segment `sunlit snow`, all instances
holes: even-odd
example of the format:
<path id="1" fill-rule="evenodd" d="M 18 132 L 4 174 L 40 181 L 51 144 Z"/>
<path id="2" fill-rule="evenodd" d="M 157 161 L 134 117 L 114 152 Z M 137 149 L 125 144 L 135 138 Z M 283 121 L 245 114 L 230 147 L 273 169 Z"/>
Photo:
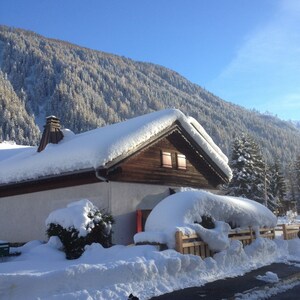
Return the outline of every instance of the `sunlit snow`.
<path id="1" fill-rule="evenodd" d="M 2 144 L 0 144 L 0 183 L 14 182 L 29 179 L 34 179 L 45 176 L 85 169 L 95 169 L 102 166 L 120 156 L 131 152 L 150 139 L 171 126 L 178 120 L 181 125 L 192 137 L 199 145 L 212 159 L 229 179 L 232 175 L 229 167 L 227 158 L 212 140 L 201 126 L 196 120 L 187 117 L 180 111 L 176 109 L 167 109 L 138 117 L 119 123 L 107 126 L 79 134 L 72 134 L 72 132 L 65 130 L 63 132 L 66 137 L 57 144 L 48 144 L 46 148 L 41 152 L 36 152 L 37 148 L 33 147 L 25 150 L 14 153 L 8 154 L 8 150 L 2 151 Z"/>
<path id="2" fill-rule="evenodd" d="M 154 246 L 126 246 L 116 245 L 110 248 L 104 248 L 99 244 L 94 244 L 87 246 L 82 256 L 75 260 L 66 260 L 60 240 L 56 237 L 52 237 L 47 243 L 32 241 L 19 248 L 12 248 L 10 252 L 21 251 L 21 255 L 16 257 L 4 258 L 0 265 L 0 299 L 9 299 L 13 300 L 24 299 L 96 299 L 100 300 L 115 299 L 127 299 L 131 293 L 141 300 L 183 288 L 202 285 L 222 278 L 239 276 L 249 271 L 274 262 L 286 262 L 290 260 L 300 265 L 300 239 L 286 241 L 280 238 L 274 240 L 258 238 L 250 245 L 243 248 L 241 242 L 234 240 L 229 243 L 228 248 L 215 254 L 213 258 L 202 259 L 198 256 L 190 255 L 182 255 L 171 249 L 159 252 Z M 209 200 L 212 195 L 204 192 L 186 191 L 168 198 L 167 202 L 172 201 L 174 205 L 172 210 L 174 216 L 174 220 L 170 217 L 171 213 L 166 214 L 165 224 L 169 222 L 175 226 L 181 225 L 185 226 L 196 217 L 200 221 L 198 213 L 207 213 L 219 219 L 227 220 L 227 214 L 240 225 L 250 222 L 269 225 L 273 222 L 273 216 L 268 214 L 260 206 L 248 201 L 229 198 L 224 201 L 216 197 L 218 205 L 210 205 Z M 81 214 L 76 217 L 76 222 L 70 220 L 70 210 L 77 206 L 82 208 L 89 207 L 90 203 L 87 199 L 74 203 L 49 217 L 46 223 L 52 219 L 58 222 L 63 220 L 79 227 L 85 222 L 85 209 L 80 209 Z M 261 280 L 276 280 L 276 274 L 267 273 Z M 189 206 L 183 203 L 182 198 L 191 203 Z M 161 209 L 164 213 L 167 206 L 162 205 Z M 207 200 L 199 202 L 199 197 Z M 267 216 L 264 221 L 263 215 Z"/>
<path id="3" fill-rule="evenodd" d="M 165 243 L 171 248 L 175 248 L 175 232 L 179 230 L 187 234 L 196 233 L 209 245 L 210 249 L 219 251 L 225 249 L 229 246 L 228 233 L 230 229 L 229 223 L 236 228 L 247 228 L 251 227 L 255 229 L 259 227 L 274 227 L 277 222 L 275 215 L 267 208 L 258 202 L 243 198 L 216 195 L 205 191 L 197 190 L 187 190 L 170 196 L 161 201 L 158 205 L 154 207 L 146 222 L 145 232 L 137 233 L 134 238 L 135 242 L 141 242 L 148 241 L 161 243 Z M 208 216 L 213 218 L 216 227 L 213 229 L 207 229 L 200 225 L 203 216 Z"/>

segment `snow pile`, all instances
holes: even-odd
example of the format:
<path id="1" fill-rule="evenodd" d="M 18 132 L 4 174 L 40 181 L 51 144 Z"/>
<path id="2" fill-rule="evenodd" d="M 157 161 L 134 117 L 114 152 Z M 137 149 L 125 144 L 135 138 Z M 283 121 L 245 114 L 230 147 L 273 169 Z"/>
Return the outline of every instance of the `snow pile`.
<path id="1" fill-rule="evenodd" d="M 22 256 L 11 258 L 1 263 L 0 274 L 0 299 L 9 299 L 13 300 L 22 299 L 96 299 L 100 300 L 115 299 L 127 299 L 131 293 L 143 300 L 175 290 L 195 286 L 200 286 L 206 283 L 227 277 L 233 277 L 241 275 L 248 271 L 276 261 L 285 262 L 289 255 L 288 248 L 298 255 L 292 257 L 300 262 L 300 240 L 293 240 L 294 244 L 289 247 L 291 241 L 274 241 L 260 238 L 244 249 L 239 241 L 232 241 L 228 249 L 217 254 L 212 258 L 203 259 L 193 255 L 183 255 L 171 250 L 159 252 L 152 246 L 134 246 L 128 247 L 119 245 L 106 249 L 97 244 L 86 247 L 86 251 L 79 259 L 70 261 L 64 258 L 64 253 L 58 250 L 60 246 L 58 239 L 53 238 L 46 244 L 33 241 L 21 247 Z M 260 257 L 263 252 L 264 258 Z"/>
<path id="2" fill-rule="evenodd" d="M 64 131 L 65 138 L 57 144 L 48 144 L 46 148 L 40 153 L 36 153 L 36 147 L 31 147 L 29 151 L 24 152 L 20 156 L 13 153 L 9 155 L 11 159 L 0 154 L 0 183 L 7 183 L 36 178 L 84 169 L 94 169 L 103 166 L 122 155 L 130 153 L 145 143 L 150 139 L 172 126 L 177 120 L 183 127 L 224 173 L 229 179 L 233 176 L 227 163 L 228 161 L 226 157 L 214 143 L 197 121 L 187 118 L 181 111 L 174 109 L 167 109 L 131 119 L 124 122 L 100 128 L 76 135 L 69 131 Z"/>
<path id="3" fill-rule="evenodd" d="M 100 210 L 95 206 L 90 201 L 86 199 L 82 199 L 82 200 L 74 202 L 68 204 L 66 208 L 59 209 L 52 212 L 50 214 L 46 220 L 46 227 L 48 227 L 51 223 L 60 225 L 64 228 L 72 228 L 76 229 L 79 233 L 79 238 L 80 236 L 85 237 L 91 230 L 94 226 L 94 219 L 90 218 L 96 214 L 94 213 Z M 111 224 L 107 224 L 108 225 L 111 229 Z"/>
<path id="4" fill-rule="evenodd" d="M 274 283 L 279 282 L 279 280 L 278 275 L 274 273 L 269 271 L 268 273 L 267 271 L 265 275 L 259 275 L 256 277 L 259 281 L 260 280 L 270 283 Z"/>
<path id="5" fill-rule="evenodd" d="M 197 233 L 209 246 L 210 250 L 220 251 L 226 249 L 229 245 L 228 233 L 231 228 L 228 224 L 237 228 L 249 228 L 249 226 L 255 229 L 262 227 L 275 227 L 277 222 L 276 216 L 268 209 L 257 202 L 248 199 L 215 195 L 208 192 L 197 190 L 192 190 L 188 191 L 180 192 L 163 199 L 153 210 L 146 221 L 145 231 L 135 235 L 134 240 L 136 243 L 145 241 L 163 243 L 167 244 L 169 248 L 175 248 L 175 232 L 179 230 L 186 234 Z M 204 216 L 211 217 L 215 225 L 214 229 L 208 229 L 200 225 Z"/>

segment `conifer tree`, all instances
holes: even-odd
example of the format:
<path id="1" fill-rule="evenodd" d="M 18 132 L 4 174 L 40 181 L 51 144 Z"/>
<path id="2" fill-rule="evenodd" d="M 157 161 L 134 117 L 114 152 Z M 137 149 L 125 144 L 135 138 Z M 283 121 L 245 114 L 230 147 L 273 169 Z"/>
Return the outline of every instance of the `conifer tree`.
<path id="1" fill-rule="evenodd" d="M 287 188 L 286 184 L 281 165 L 278 159 L 275 159 L 275 161 L 271 166 L 269 169 L 269 177 L 270 183 L 268 187 L 268 192 L 273 199 L 273 203 L 274 202 L 280 206 L 281 206 L 283 205 L 283 201 L 286 200 L 286 196 Z"/>
<path id="2" fill-rule="evenodd" d="M 251 136 L 244 133 L 242 136 L 235 139 L 233 143 L 231 160 L 230 165 L 233 173 L 233 177 L 228 187 L 229 193 L 230 195 L 248 198 L 264 204 L 273 210 L 276 205 L 268 193 L 268 187 L 269 181 L 266 169 L 266 164 L 263 159 L 259 146 Z"/>
<path id="3" fill-rule="evenodd" d="M 300 208 L 300 155 L 298 155 L 294 162 L 291 164 L 289 170 L 288 174 L 289 180 L 289 192 L 290 190 L 289 199 L 291 201 L 293 201 L 297 203 L 298 211 Z"/>

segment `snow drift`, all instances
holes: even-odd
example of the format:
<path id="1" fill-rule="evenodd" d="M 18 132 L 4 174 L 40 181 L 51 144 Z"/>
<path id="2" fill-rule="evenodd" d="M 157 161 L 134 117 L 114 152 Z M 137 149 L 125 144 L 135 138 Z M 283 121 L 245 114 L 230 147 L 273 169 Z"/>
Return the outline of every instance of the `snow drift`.
<path id="1" fill-rule="evenodd" d="M 155 242 L 167 244 L 169 248 L 175 248 L 175 232 L 179 230 L 186 234 L 197 233 L 209 246 L 211 250 L 220 251 L 226 249 L 229 245 L 228 233 L 231 228 L 246 228 L 250 227 L 257 229 L 260 227 L 272 227 L 276 226 L 277 220 L 275 215 L 267 208 L 259 203 L 248 199 L 226 196 L 215 195 L 211 193 L 203 191 L 190 190 L 177 193 L 166 198 L 159 203 L 153 210 L 146 221 L 145 232 L 136 234 L 134 238 L 135 242 Z M 208 229 L 201 225 L 204 216 L 211 218 L 215 226 L 213 229 Z"/>

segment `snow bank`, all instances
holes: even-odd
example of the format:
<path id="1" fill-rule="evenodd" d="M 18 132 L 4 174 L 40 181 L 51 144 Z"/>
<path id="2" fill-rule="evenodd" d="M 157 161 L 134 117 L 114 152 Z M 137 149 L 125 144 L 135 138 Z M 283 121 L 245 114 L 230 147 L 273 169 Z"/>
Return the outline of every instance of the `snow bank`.
<path id="1" fill-rule="evenodd" d="M 226 249 L 229 245 L 228 233 L 230 229 L 228 223 L 237 228 L 247 228 L 250 226 L 254 228 L 263 227 L 275 227 L 277 220 L 275 215 L 268 209 L 257 202 L 248 199 L 216 195 L 208 192 L 196 190 L 191 190 L 177 193 L 168 197 L 163 200 L 153 209 L 146 222 L 145 231 L 135 235 L 134 239 L 135 243 L 147 241 L 163 243 L 167 244 L 169 248 L 175 248 L 175 232 L 179 230 L 186 234 L 197 233 L 209 246 L 211 250 L 220 251 Z M 200 225 L 203 216 L 211 216 L 215 223 L 215 229 L 207 229 Z"/>
<path id="2" fill-rule="evenodd" d="M 300 245 L 300 240 L 295 240 L 294 245 L 288 246 L 293 241 L 285 241 L 281 240 L 279 244 L 273 241 L 260 238 L 250 245 L 243 248 L 239 241 L 232 241 L 228 249 L 217 254 L 212 258 L 203 259 L 193 255 L 183 255 L 171 250 L 157 252 L 153 246 L 117 246 L 107 249 L 102 248 L 98 243 L 88 246 L 81 258 L 71 261 L 65 259 L 63 252 L 59 251 L 60 246 L 56 239 L 52 239 L 46 244 L 35 241 L 29 243 L 21 248 L 22 255 L 1 263 L 0 274 L 0 299 L 8 299 L 12 300 L 23 299 L 95 299 L 99 300 L 116 299 L 127 299 L 131 293 L 143 300 L 176 290 L 194 286 L 200 286 L 206 283 L 227 277 L 239 276 L 250 270 L 275 262 L 285 262 L 289 255 L 288 248 L 299 254 L 293 258 L 300 262 L 300 255 L 299 251 Z"/>
<path id="3" fill-rule="evenodd" d="M 29 148 L 31 151 L 23 151 L 20 156 L 11 152 L 8 159 L 0 154 L 0 183 L 6 183 L 36 178 L 84 169 L 97 168 L 106 164 L 120 156 L 132 151 L 150 139 L 171 126 L 177 121 L 182 125 L 195 140 L 214 161 L 229 179 L 233 176 L 227 162 L 227 158 L 208 136 L 204 129 L 197 122 L 186 117 L 181 111 L 174 109 L 167 109 L 128 120 L 124 122 L 100 128 L 76 135 L 72 134 L 72 132 L 64 131 L 65 138 L 57 144 L 48 144 L 44 151 L 36 153 L 36 147 Z"/>

